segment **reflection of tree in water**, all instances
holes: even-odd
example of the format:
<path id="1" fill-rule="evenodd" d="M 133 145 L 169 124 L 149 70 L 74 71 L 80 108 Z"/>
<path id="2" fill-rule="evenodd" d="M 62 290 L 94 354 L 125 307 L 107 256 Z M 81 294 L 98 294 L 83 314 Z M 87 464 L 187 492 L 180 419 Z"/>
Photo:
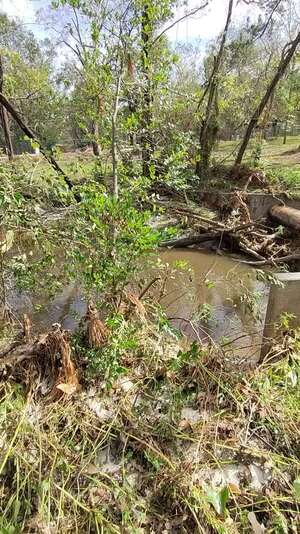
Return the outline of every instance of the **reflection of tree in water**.
<path id="1" fill-rule="evenodd" d="M 35 318 L 40 327 L 48 328 L 52 324 L 56 322 L 60 323 L 65 328 L 72 330 L 76 328 L 80 317 L 84 314 L 86 306 L 81 297 L 80 291 L 78 287 L 74 285 L 70 285 L 64 289 L 62 293 L 55 298 L 44 310 L 36 314 Z"/>
<path id="2" fill-rule="evenodd" d="M 233 339 L 244 334 L 246 343 L 249 344 L 249 338 L 256 336 L 259 329 L 259 321 L 251 311 L 261 308 L 258 298 L 258 291 L 263 294 L 263 284 L 257 282 L 254 270 L 234 262 L 228 258 L 214 256 L 197 251 L 174 250 L 162 255 L 170 264 L 179 259 L 187 262 L 190 267 L 190 272 L 176 275 L 174 280 L 170 280 L 168 284 L 168 294 L 163 303 L 166 307 L 168 317 L 181 317 L 184 321 L 176 320 L 174 325 L 179 328 L 187 335 L 195 339 L 197 336 L 196 329 L 200 338 L 204 339 L 210 336 L 215 340 L 225 337 Z M 200 320 L 203 305 L 211 308 L 212 316 L 206 321 Z M 186 321 L 192 319 L 193 326 Z"/>

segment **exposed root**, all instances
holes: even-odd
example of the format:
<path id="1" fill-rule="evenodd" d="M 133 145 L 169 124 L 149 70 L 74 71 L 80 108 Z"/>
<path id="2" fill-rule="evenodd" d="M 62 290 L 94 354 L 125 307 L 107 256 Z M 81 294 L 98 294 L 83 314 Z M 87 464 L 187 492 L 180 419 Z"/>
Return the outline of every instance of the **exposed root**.
<path id="1" fill-rule="evenodd" d="M 79 389 L 79 384 L 76 370 L 71 358 L 71 348 L 66 331 L 62 331 L 58 324 L 58 328 L 49 334 L 48 336 L 46 345 L 49 359 L 51 360 L 52 364 L 53 375 L 57 374 L 57 369 L 55 365 L 55 359 L 58 354 L 61 361 L 61 366 L 58 371 L 58 375 L 55 381 L 55 383 L 50 395 L 53 399 L 61 396 L 61 391 L 67 394 L 71 394 Z"/>
<path id="2" fill-rule="evenodd" d="M 35 394 L 42 391 L 42 394 L 53 393 L 53 389 L 57 392 L 58 385 L 66 384 L 69 393 L 71 388 L 73 393 L 79 388 L 79 384 L 76 370 L 71 358 L 71 349 L 67 332 L 61 329 L 60 325 L 54 324 L 52 331 L 40 335 L 33 341 L 15 343 L 0 356 L 0 370 L 2 370 L 2 376 L 9 376 L 24 384 L 28 390 Z M 30 321 L 28 317 L 25 322 L 27 337 L 30 333 L 28 329 Z M 62 387 L 58 388 L 63 391 Z"/>
<path id="3" fill-rule="evenodd" d="M 32 339 L 31 338 L 32 322 L 27 314 L 24 314 L 23 317 L 23 335 L 25 342 L 29 343 L 28 342 Z"/>
<path id="4" fill-rule="evenodd" d="M 88 346 L 91 348 L 99 348 L 103 346 L 107 340 L 109 334 L 109 330 L 105 325 L 99 318 L 99 313 L 97 309 L 93 304 L 94 303 L 89 303 L 86 315 L 84 319 L 87 325 L 87 330 L 86 334 Z"/>

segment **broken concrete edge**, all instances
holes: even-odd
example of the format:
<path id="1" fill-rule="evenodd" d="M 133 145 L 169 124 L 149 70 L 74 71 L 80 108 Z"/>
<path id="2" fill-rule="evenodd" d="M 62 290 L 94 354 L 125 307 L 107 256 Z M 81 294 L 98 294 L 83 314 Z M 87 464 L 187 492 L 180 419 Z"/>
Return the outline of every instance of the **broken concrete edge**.
<path id="1" fill-rule="evenodd" d="M 267 217 L 270 209 L 276 205 L 283 205 L 300 210 L 300 198 L 294 198 L 289 196 L 285 193 L 281 193 L 277 195 L 261 192 L 242 192 L 246 203 L 249 209 L 252 220 L 255 220 Z M 197 194 L 197 201 L 201 201 L 208 204 L 211 207 L 221 208 L 227 206 L 229 207 L 236 195 L 235 191 L 208 191 L 203 191 Z"/>
<path id="2" fill-rule="evenodd" d="M 300 326 L 300 272 L 286 272 L 284 273 L 276 273 L 275 276 L 281 284 L 272 284 L 270 289 L 264 326 L 260 361 L 263 361 L 272 348 L 273 340 L 280 332 L 280 328 L 278 328 L 278 324 L 282 315 L 285 314 L 289 314 L 288 321 L 288 328 L 295 328 Z"/>

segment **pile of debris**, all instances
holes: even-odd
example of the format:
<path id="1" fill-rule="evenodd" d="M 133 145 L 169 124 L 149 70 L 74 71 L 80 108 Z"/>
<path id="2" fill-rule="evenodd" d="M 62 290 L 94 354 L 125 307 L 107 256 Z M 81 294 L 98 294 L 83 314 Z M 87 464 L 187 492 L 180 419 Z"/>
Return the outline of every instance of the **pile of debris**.
<path id="1" fill-rule="evenodd" d="M 236 193 L 237 206 L 223 222 L 218 221 L 214 218 L 204 217 L 200 209 L 189 203 L 181 203 L 174 201 L 159 200 L 158 202 L 172 217 L 176 216 L 179 223 L 183 221 L 185 226 L 189 231 L 182 236 L 161 242 L 161 247 L 184 247 L 204 245 L 218 252 L 224 251 L 232 253 L 247 255 L 250 260 L 243 260 L 248 263 L 259 266 L 295 262 L 300 259 L 300 250 L 297 246 L 297 239 L 300 227 L 300 211 L 289 207 L 280 205 L 271 207 L 268 218 L 253 221 L 242 194 Z"/>

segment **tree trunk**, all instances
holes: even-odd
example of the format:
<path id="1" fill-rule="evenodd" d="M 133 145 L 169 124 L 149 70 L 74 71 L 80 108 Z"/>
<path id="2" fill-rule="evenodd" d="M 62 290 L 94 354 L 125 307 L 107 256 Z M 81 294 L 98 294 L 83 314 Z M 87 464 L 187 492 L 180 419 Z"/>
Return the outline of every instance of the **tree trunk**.
<path id="1" fill-rule="evenodd" d="M 285 226 L 293 229 L 299 231 L 300 229 L 300 210 L 286 206 L 278 205 L 272 207 L 269 211 L 270 217 L 277 222 Z"/>
<path id="2" fill-rule="evenodd" d="M 101 154 L 99 145 L 96 141 L 92 141 L 92 145 L 93 153 L 96 157 L 100 157 L 100 153 Z"/>
<path id="3" fill-rule="evenodd" d="M 196 164 L 196 174 L 201 178 L 208 170 L 210 165 L 211 155 L 216 141 L 219 128 L 218 125 L 218 117 L 219 113 L 218 108 L 218 99 L 219 73 L 223 57 L 227 35 L 231 20 L 233 7 L 233 0 L 229 0 L 228 7 L 227 17 L 218 53 L 215 59 L 212 73 L 206 89 L 198 105 L 198 109 L 199 109 L 207 93 L 208 97 L 206 108 L 205 115 L 201 125 L 199 138 L 200 148 L 200 157 Z"/>
<path id="4" fill-rule="evenodd" d="M 286 70 L 297 48 L 300 43 L 300 31 L 294 40 L 294 41 L 285 46 L 282 55 L 281 60 L 279 64 L 276 72 L 265 93 L 253 115 L 250 120 L 237 156 L 235 163 L 237 165 L 241 164 L 244 155 L 249 143 L 250 139 L 255 128 L 258 122 L 260 117 L 269 101 L 278 83 L 282 77 Z"/>
<path id="5" fill-rule="evenodd" d="M 73 188 L 73 184 L 70 179 L 61 168 L 53 156 L 43 146 L 37 137 L 32 131 L 25 123 L 19 114 L 12 105 L 1 92 L 0 95 L 0 103 L 10 114 L 14 119 L 24 133 L 31 139 L 38 143 L 41 152 L 50 164 L 63 178 L 67 185 L 70 190 Z"/>
<path id="6" fill-rule="evenodd" d="M 6 148 L 7 155 L 9 160 L 12 160 L 14 156 L 14 152 L 12 142 L 9 125 L 8 117 L 7 112 L 4 106 L 1 106 L 0 113 L 1 121 L 4 133 L 5 144 Z M 4 75 L 3 70 L 3 66 L 2 57 L 0 53 L 0 93 L 2 93 L 3 89 Z"/>
<path id="7" fill-rule="evenodd" d="M 288 125 L 288 121 L 286 118 L 284 128 L 283 144 L 284 146 L 287 142 L 287 131 Z"/>
<path id="8" fill-rule="evenodd" d="M 99 139 L 99 124 L 98 119 L 93 121 L 92 128 L 93 138 L 92 145 L 93 153 L 96 157 L 100 157 L 101 153 L 101 147 L 98 141 Z M 104 112 L 104 99 L 103 94 L 99 93 L 96 98 L 96 102 L 97 116 L 100 119 Z"/>
<path id="9" fill-rule="evenodd" d="M 9 160 L 12 160 L 14 157 L 14 152 L 12 142 L 9 125 L 7 113 L 6 109 L 2 106 L 1 113 L 1 120 L 4 133 L 5 143 L 7 155 Z"/>
<path id="10" fill-rule="evenodd" d="M 100 157 L 101 153 L 101 149 L 99 143 L 98 145 L 99 131 L 99 126 L 97 121 L 94 121 L 92 125 L 92 130 L 93 136 L 92 145 L 93 153 L 96 157 Z"/>
<path id="11" fill-rule="evenodd" d="M 118 173 L 117 156 L 117 118 L 119 106 L 120 90 L 121 86 L 122 68 L 121 64 L 119 75 L 118 76 L 116 93 L 115 100 L 114 109 L 112 117 L 112 157 L 113 179 L 113 196 L 117 199 L 119 195 Z"/>
<path id="12" fill-rule="evenodd" d="M 141 126 L 142 166 L 143 176 L 150 178 L 151 174 L 151 167 L 153 151 L 153 142 L 151 128 L 152 118 L 151 101 L 152 103 L 151 86 L 151 81 L 149 59 L 150 39 L 152 32 L 152 25 L 149 14 L 149 5 L 145 5 L 142 15 L 141 29 L 142 51 L 142 68 L 144 79 L 144 84 L 141 115 Z"/>
<path id="13" fill-rule="evenodd" d="M 208 104 L 209 108 L 209 113 L 207 117 L 202 121 L 200 132 L 200 143 L 201 157 L 199 161 L 197 161 L 196 168 L 196 172 L 199 177 L 203 177 L 208 170 L 210 165 L 212 151 L 213 151 L 219 128 L 218 123 L 218 116 L 219 114 L 218 107 L 217 88 L 215 85 L 210 92 L 210 96 L 214 99 Z"/>

